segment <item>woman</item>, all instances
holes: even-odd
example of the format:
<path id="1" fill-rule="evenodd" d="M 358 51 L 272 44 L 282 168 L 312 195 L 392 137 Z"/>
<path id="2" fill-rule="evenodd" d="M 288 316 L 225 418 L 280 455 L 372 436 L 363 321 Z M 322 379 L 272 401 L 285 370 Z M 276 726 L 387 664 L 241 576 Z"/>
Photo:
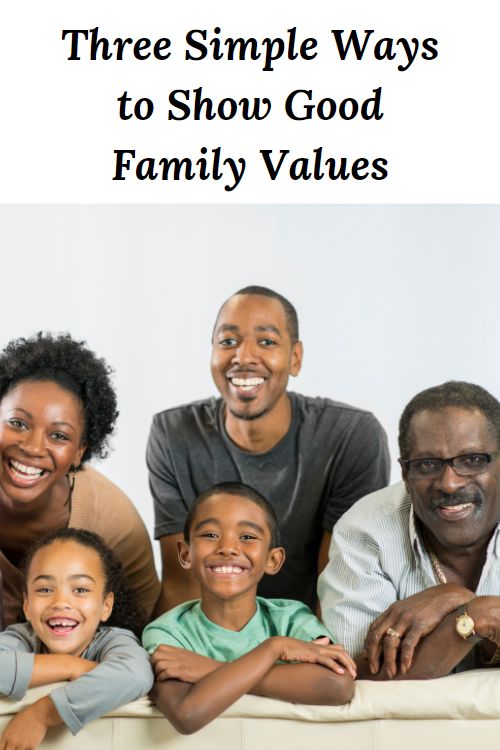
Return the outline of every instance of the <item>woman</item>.
<path id="1" fill-rule="evenodd" d="M 34 338 L 13 340 L 0 355 L 0 578 L 3 582 L 3 627 L 16 621 L 21 601 L 22 577 L 19 566 L 28 546 L 43 533 L 66 527 L 78 527 L 98 533 L 115 552 L 122 564 L 129 583 L 146 617 L 150 617 L 159 594 L 160 588 L 154 565 L 150 540 L 142 520 L 131 502 L 118 487 L 85 463 L 92 457 L 104 458 L 108 451 L 108 441 L 118 415 L 115 394 L 110 381 L 110 368 L 81 342 L 75 341 L 68 335 L 54 336 L 39 334 Z"/>

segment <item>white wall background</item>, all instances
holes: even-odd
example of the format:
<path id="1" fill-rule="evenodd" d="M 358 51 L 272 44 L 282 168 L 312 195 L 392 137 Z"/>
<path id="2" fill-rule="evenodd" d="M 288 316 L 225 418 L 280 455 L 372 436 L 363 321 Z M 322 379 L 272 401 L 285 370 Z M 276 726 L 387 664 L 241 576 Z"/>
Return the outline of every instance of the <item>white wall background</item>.
<path id="1" fill-rule="evenodd" d="M 453 378 L 478 382 L 500 397 L 499 303 L 500 269 L 500 206 L 102 206 L 0 206 L 0 347 L 14 337 L 30 335 L 39 330 L 68 331 L 83 339 L 115 368 L 120 414 L 113 455 L 99 468 L 129 493 L 151 530 L 153 519 L 144 455 L 151 414 L 164 408 L 215 393 L 209 371 L 211 329 L 220 303 L 239 287 L 253 283 L 270 286 L 291 299 L 298 309 L 306 355 L 303 371 L 292 387 L 307 394 L 328 396 L 373 410 L 388 431 L 393 462 L 397 457 L 397 420 L 407 400 L 422 388 Z"/>

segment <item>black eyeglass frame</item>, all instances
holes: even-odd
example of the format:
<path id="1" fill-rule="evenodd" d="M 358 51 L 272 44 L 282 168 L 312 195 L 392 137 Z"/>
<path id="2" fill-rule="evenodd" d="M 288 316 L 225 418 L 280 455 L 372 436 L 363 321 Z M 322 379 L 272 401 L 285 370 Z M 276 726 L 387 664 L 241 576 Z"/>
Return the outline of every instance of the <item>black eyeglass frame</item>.
<path id="1" fill-rule="evenodd" d="M 435 479 L 442 476 L 444 469 L 446 465 L 450 466 L 458 476 L 476 476 L 487 472 L 494 456 L 500 453 L 500 449 L 488 452 L 481 451 L 463 454 L 447 458 L 443 458 L 428 456 L 415 459 L 405 459 L 399 458 L 398 461 L 402 467 L 407 471 L 409 477 L 413 479 L 411 465 L 415 463 L 428 460 L 433 461 L 437 461 L 441 463 L 441 469 L 439 474 L 417 477 L 417 479 Z M 471 456 L 481 456 L 486 458 L 487 463 L 482 469 L 464 474 L 460 473 L 454 463 L 456 459 L 465 458 Z"/>

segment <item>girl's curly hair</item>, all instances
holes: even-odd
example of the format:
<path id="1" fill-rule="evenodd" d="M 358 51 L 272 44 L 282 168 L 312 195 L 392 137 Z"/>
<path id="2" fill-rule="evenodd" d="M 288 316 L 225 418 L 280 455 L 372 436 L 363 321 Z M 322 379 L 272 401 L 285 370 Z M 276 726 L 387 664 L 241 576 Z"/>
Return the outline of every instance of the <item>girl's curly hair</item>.
<path id="1" fill-rule="evenodd" d="M 108 438 L 113 431 L 118 414 L 116 396 L 110 380 L 112 369 L 85 346 L 85 341 L 76 341 L 68 334 L 56 335 L 40 332 L 32 338 L 21 338 L 11 341 L 0 354 L 0 400 L 21 381 L 52 381 L 76 395 L 82 404 L 84 416 L 84 430 L 83 441 L 86 446 L 82 459 L 82 464 L 94 457 L 105 458 L 109 452 Z"/>
<path id="2" fill-rule="evenodd" d="M 38 551 L 58 541 L 71 541 L 95 551 L 100 558 L 105 580 L 105 593 L 114 593 L 114 602 L 111 615 L 105 624 L 132 630 L 139 638 L 146 623 L 144 614 L 138 605 L 126 579 L 121 563 L 112 551 L 98 534 L 90 531 L 76 528 L 64 528 L 43 535 L 29 547 L 22 565 L 25 592 L 27 588 L 27 578 L 32 561 Z"/>

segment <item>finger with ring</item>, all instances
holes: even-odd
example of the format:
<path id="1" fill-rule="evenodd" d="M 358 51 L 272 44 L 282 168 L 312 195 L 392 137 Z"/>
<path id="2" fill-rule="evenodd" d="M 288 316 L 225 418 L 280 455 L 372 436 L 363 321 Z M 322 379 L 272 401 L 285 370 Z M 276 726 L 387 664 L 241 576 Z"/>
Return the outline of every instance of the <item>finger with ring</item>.
<path id="1" fill-rule="evenodd" d="M 401 639 L 401 636 L 396 630 L 391 627 L 388 627 L 386 631 L 386 636 L 392 637 L 396 638 Z"/>

